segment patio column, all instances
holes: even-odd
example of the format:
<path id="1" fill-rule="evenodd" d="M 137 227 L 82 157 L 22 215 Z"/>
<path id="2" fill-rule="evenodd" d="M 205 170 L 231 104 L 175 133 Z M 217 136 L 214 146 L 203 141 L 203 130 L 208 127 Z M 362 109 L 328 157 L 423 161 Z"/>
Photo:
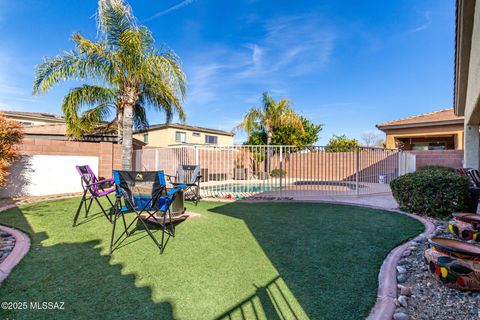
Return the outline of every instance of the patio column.
<path id="1" fill-rule="evenodd" d="M 479 125 L 465 124 L 464 143 L 465 143 L 464 152 L 464 167 L 468 168 L 472 168 L 479 169 L 480 167 L 480 142 Z"/>

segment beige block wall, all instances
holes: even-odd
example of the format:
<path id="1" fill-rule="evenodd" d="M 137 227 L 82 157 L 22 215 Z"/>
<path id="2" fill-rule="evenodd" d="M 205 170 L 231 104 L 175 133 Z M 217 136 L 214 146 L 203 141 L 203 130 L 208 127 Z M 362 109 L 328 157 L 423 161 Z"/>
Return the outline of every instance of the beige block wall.
<path id="1" fill-rule="evenodd" d="M 463 150 L 463 136 L 464 128 L 463 124 L 455 124 L 453 125 L 434 126 L 424 127 L 409 128 L 399 129 L 386 129 L 386 146 L 388 149 L 392 149 L 396 148 L 395 143 L 396 138 L 420 137 L 439 136 L 447 136 L 454 135 L 456 145 L 455 148 L 459 150 Z"/>
<path id="2" fill-rule="evenodd" d="M 183 129 L 171 128 L 164 128 L 166 129 L 154 130 L 148 132 L 148 143 L 147 147 L 166 147 L 174 145 L 179 145 L 182 143 L 175 140 L 177 131 L 186 133 L 186 143 L 191 144 L 197 144 L 201 145 L 205 144 L 205 136 L 208 135 L 213 136 L 217 136 L 217 145 L 233 145 L 233 136 L 215 134 Z M 140 141 L 144 141 L 144 133 L 134 134 L 134 137 Z M 195 132 L 201 133 L 199 137 L 196 137 L 192 134 Z"/>

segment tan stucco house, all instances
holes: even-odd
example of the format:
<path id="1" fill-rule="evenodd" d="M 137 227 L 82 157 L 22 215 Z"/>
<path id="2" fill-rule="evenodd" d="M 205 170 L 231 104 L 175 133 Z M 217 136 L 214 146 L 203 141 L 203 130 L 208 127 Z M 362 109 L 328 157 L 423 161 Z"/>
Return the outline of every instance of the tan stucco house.
<path id="1" fill-rule="evenodd" d="M 58 124 L 65 123 L 65 119 L 64 116 L 53 114 L 48 113 L 28 112 L 14 111 L 10 111 L 4 110 L 6 111 L 0 111 L 7 119 L 12 120 L 19 122 L 24 126 L 42 125 L 49 124 Z"/>
<path id="2" fill-rule="evenodd" d="M 135 131 L 133 137 L 147 144 L 147 147 L 164 147 L 186 145 L 233 145 L 234 134 L 226 131 L 206 128 L 195 126 L 179 124 L 160 124 L 150 126 L 148 129 Z"/>
<path id="3" fill-rule="evenodd" d="M 479 131 L 480 117 L 480 1 L 472 0 L 457 0 L 456 16 L 455 59 L 454 98 L 454 111 L 456 115 L 465 117 L 464 126 L 465 145 L 464 152 L 464 166 L 479 169 L 480 165 L 480 135 Z"/>
<path id="4" fill-rule="evenodd" d="M 390 149 L 417 150 L 438 150 L 463 149 L 464 133 L 464 121 L 463 117 L 454 115 L 453 109 L 450 108 L 429 113 L 412 116 L 410 117 L 377 124 L 377 128 L 386 133 L 386 147 Z"/>

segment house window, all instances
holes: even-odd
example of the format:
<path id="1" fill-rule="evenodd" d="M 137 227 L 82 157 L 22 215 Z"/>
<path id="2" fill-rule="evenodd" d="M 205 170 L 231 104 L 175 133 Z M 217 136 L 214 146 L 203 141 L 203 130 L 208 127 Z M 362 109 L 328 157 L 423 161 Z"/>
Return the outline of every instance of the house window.
<path id="1" fill-rule="evenodd" d="M 148 137 L 149 139 L 148 133 L 144 133 L 143 136 L 143 142 L 148 143 Z"/>
<path id="2" fill-rule="evenodd" d="M 178 142 L 182 142 L 182 143 L 186 142 L 186 133 L 184 132 L 176 131 L 175 138 L 176 141 Z"/>
<path id="3" fill-rule="evenodd" d="M 200 137 L 200 133 L 198 132 L 194 132 L 191 134 L 195 137 Z"/>
<path id="4" fill-rule="evenodd" d="M 22 121 L 21 124 L 24 126 L 30 126 L 34 124 L 31 122 Z"/>
<path id="5" fill-rule="evenodd" d="M 218 138 L 219 137 L 215 136 L 206 135 L 205 138 L 205 143 L 208 144 L 217 144 L 218 140 Z"/>

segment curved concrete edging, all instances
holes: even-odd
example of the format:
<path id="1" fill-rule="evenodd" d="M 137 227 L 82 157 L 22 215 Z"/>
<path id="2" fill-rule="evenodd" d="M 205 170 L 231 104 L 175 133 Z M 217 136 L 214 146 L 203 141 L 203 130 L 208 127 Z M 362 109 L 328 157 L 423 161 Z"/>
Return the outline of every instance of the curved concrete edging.
<path id="1" fill-rule="evenodd" d="M 15 266 L 19 263 L 29 250 L 30 246 L 30 239 L 27 235 L 20 231 L 6 226 L 0 225 L 0 230 L 8 233 L 13 236 L 16 240 L 15 244 L 12 251 L 2 263 L 0 263 L 0 284 L 4 281 L 11 272 Z M 0 208 L 0 212 L 11 208 L 15 207 L 15 205 Z"/>
<path id="2" fill-rule="evenodd" d="M 396 310 L 395 300 L 397 297 L 397 272 L 396 267 L 399 260 L 406 249 L 411 245 L 411 241 L 408 241 L 403 244 L 393 249 L 387 256 L 382 264 L 379 274 L 378 279 L 379 284 L 377 292 L 377 300 L 370 313 L 367 319 L 370 320 L 391 320 Z M 406 215 L 415 219 L 416 219 L 424 224 L 425 228 L 424 232 L 412 239 L 412 241 L 419 239 L 423 237 L 426 238 L 432 235 L 435 229 L 435 227 L 432 222 L 422 217 L 396 210 L 389 210 L 391 211 Z"/>

